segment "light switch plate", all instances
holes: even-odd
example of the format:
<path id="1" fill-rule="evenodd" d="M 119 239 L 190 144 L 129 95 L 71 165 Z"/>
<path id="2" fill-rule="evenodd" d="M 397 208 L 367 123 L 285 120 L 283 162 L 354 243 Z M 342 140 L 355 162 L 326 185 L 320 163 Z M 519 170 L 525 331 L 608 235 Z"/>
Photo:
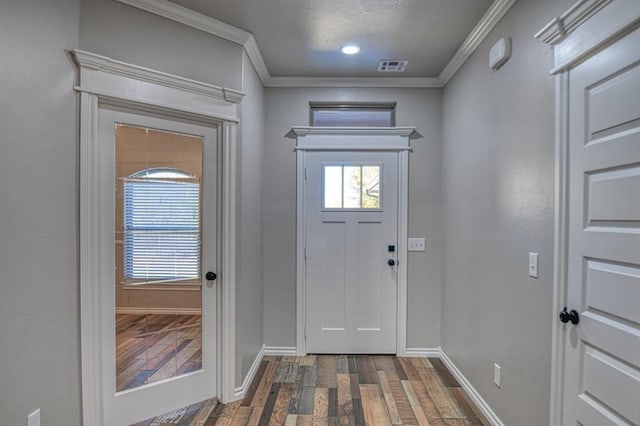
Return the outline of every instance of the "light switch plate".
<path id="1" fill-rule="evenodd" d="M 27 419 L 28 421 L 27 425 L 30 426 L 41 426 L 41 421 L 40 408 L 29 414 L 29 415 Z"/>
<path id="2" fill-rule="evenodd" d="M 536 278 L 538 278 L 538 253 L 529 253 L 529 264 L 528 271 L 529 277 Z"/>
<path id="3" fill-rule="evenodd" d="M 426 249 L 425 238 L 408 238 L 408 251 L 426 251 Z"/>
<path id="4" fill-rule="evenodd" d="M 499 389 L 501 386 L 501 368 L 498 364 L 494 363 L 494 383 Z"/>

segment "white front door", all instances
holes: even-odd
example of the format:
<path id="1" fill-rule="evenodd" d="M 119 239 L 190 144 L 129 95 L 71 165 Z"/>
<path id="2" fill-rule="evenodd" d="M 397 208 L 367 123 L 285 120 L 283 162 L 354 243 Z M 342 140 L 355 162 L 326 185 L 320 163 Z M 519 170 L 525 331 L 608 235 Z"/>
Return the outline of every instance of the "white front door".
<path id="1" fill-rule="evenodd" d="M 204 277 L 207 271 L 215 272 L 217 263 L 217 129 L 173 120 L 99 108 L 98 178 L 100 185 L 97 197 L 101 209 L 95 242 L 100 249 L 100 273 L 95 278 L 100 288 L 101 303 L 95 315 L 100 318 L 101 367 L 100 371 L 102 420 L 105 426 L 124 426 L 216 396 L 216 314 L 217 285 Z"/>
<path id="2" fill-rule="evenodd" d="M 395 152 L 317 152 L 307 152 L 306 161 L 305 200 L 306 250 L 306 349 L 308 353 L 396 353 L 396 344 L 398 221 L 398 170 L 399 154 Z"/>
<path id="3" fill-rule="evenodd" d="M 571 321 L 575 316 L 566 315 L 565 338 L 563 423 L 569 425 L 640 424 L 640 48 L 640 29 L 636 31 L 576 67 L 569 73 L 569 225 L 567 309 L 579 312 L 579 322 L 574 326 Z"/>

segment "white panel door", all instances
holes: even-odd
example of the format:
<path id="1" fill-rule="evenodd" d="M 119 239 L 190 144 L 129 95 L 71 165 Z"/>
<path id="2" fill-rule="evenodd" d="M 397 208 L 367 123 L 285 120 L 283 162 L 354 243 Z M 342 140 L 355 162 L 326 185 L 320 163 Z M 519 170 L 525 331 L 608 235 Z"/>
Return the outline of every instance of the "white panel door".
<path id="1" fill-rule="evenodd" d="M 108 426 L 125 426 L 216 396 L 216 350 L 217 288 L 213 280 L 206 280 L 204 272 L 217 270 L 217 128 L 100 108 L 99 121 L 99 200 L 101 211 L 96 242 L 101 252 L 100 274 L 96 278 L 100 284 L 101 306 L 96 315 L 100 317 L 102 366 L 100 373 L 103 425 Z M 126 298 L 137 301 L 137 306 L 126 308 L 138 322 L 126 325 L 133 330 L 136 324 L 147 322 L 145 327 L 132 333 L 128 341 L 119 341 L 119 333 L 122 328 L 118 292 L 125 286 Z M 129 186 L 130 191 L 146 192 L 133 220 L 135 225 L 146 221 L 145 227 L 129 228 L 124 208 L 117 207 L 127 196 L 126 183 L 147 184 L 147 188 Z M 194 295 L 201 310 L 201 320 L 189 323 L 183 320 L 188 317 L 180 312 L 179 299 Z M 181 198 L 177 209 L 175 192 L 186 192 L 197 206 L 194 211 L 184 207 L 188 202 Z M 183 179 L 172 164 L 184 164 L 199 171 Z M 118 170 L 123 162 L 138 173 L 126 173 L 127 178 L 119 177 Z M 201 223 L 199 231 L 187 230 L 188 215 Z M 179 225 L 168 230 L 159 226 L 167 216 Z M 132 257 L 135 261 L 123 279 L 119 271 Z M 200 255 L 191 263 L 185 260 L 198 246 Z M 133 240 L 127 252 L 117 247 Z M 144 143 L 132 142 L 141 131 Z M 195 159 L 185 159 L 191 150 L 196 152 Z M 168 299 L 163 306 L 158 307 L 158 300 Z M 121 143 L 129 147 L 122 155 Z M 121 379 L 128 376 L 133 379 L 125 383 Z M 131 345 L 143 345 L 142 351 Z M 187 148 L 192 141 L 197 147 Z"/>
<path id="2" fill-rule="evenodd" d="M 565 331 L 565 374 L 563 422 L 568 425 L 640 424 L 640 48 L 640 31 L 636 31 L 580 65 L 570 72 L 569 119 L 569 214 L 568 285 L 567 302 L 569 311 L 576 309 L 580 317 L 577 326 L 568 321 Z"/>
<path id="3" fill-rule="evenodd" d="M 306 245 L 306 347 L 308 353 L 396 353 L 398 207 L 398 152 L 308 152 L 307 156 L 305 197 Z"/>

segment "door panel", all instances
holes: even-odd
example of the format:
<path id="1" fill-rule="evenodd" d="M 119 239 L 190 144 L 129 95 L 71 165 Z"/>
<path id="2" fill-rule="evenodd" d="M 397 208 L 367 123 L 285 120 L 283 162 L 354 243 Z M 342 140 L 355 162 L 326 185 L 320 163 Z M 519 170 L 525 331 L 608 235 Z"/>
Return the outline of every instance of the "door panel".
<path id="1" fill-rule="evenodd" d="M 320 305 L 322 314 L 322 320 L 321 324 L 322 330 L 344 330 L 346 326 L 346 266 L 345 262 L 346 256 L 346 222 L 323 222 L 321 229 L 321 246 L 326 248 L 326 255 L 319 259 L 317 265 L 322 266 L 317 270 L 313 272 L 319 276 L 324 276 L 322 281 Z"/>
<path id="2" fill-rule="evenodd" d="M 577 326 L 567 325 L 565 337 L 564 423 L 572 425 L 640 424 L 640 117 L 640 52 L 636 49 L 640 42 L 640 30 L 635 32 L 570 71 L 569 120 L 569 209 L 568 290 L 567 297 L 569 309 L 575 308 L 580 312 L 581 320 Z"/>
<path id="3" fill-rule="evenodd" d="M 366 222 L 358 221 L 356 225 L 357 239 L 357 255 L 355 289 L 358 295 L 368 294 L 369 296 L 358 301 L 356 311 L 356 321 L 355 326 L 358 331 L 371 330 L 379 331 L 383 328 L 380 308 L 381 304 L 380 297 L 384 290 L 381 285 L 388 284 L 381 279 L 383 266 L 388 267 L 380 257 L 381 250 L 384 246 L 383 235 L 383 222 Z"/>
<path id="4" fill-rule="evenodd" d="M 104 424 L 117 426 L 130 424 L 215 396 L 216 348 L 216 289 L 212 282 L 204 281 L 203 272 L 216 269 L 217 187 L 217 143 L 216 128 L 101 108 L 99 117 L 101 174 L 100 198 L 103 214 L 100 220 L 99 246 L 104 254 L 99 280 L 101 291 L 102 366 L 101 373 Z"/>
<path id="5" fill-rule="evenodd" d="M 389 246 L 397 247 L 398 218 L 398 154 L 375 152 L 309 152 L 306 161 L 307 179 L 305 183 L 306 261 L 306 322 L 307 352 L 312 353 L 396 353 L 397 269 L 387 264 L 389 259 L 397 260 L 395 251 L 389 253 Z"/>

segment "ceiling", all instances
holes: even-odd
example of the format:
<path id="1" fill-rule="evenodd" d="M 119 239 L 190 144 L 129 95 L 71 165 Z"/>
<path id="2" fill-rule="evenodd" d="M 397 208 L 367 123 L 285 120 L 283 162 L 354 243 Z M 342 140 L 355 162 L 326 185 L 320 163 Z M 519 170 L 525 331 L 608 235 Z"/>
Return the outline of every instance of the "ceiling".
<path id="1" fill-rule="evenodd" d="M 438 77 L 491 6 L 493 0 L 227 0 L 171 0 L 176 4 L 227 23 L 253 34 L 262 57 L 272 77 Z M 409 60 L 405 73 L 377 73 L 377 66 L 380 59 Z M 351 56 L 342 55 L 339 48 L 348 42 L 361 46 L 361 53 Z"/>

